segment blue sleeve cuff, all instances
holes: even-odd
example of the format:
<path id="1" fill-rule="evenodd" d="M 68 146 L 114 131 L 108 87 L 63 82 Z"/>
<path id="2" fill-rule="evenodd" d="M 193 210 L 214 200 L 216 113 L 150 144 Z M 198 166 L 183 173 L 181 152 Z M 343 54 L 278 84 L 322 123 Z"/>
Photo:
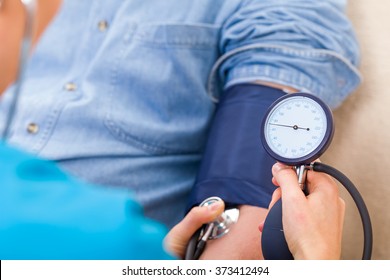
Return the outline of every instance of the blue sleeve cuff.
<path id="1" fill-rule="evenodd" d="M 275 100 L 285 94 L 282 90 L 255 84 L 239 84 L 226 89 L 217 109 L 212 126 L 210 130 L 208 140 L 196 182 L 190 197 L 189 208 L 198 205 L 205 199 L 212 196 L 219 196 L 224 200 L 227 206 L 234 205 L 252 205 L 267 208 L 275 187 L 272 183 L 271 167 L 276 162 L 267 154 L 262 145 L 260 137 L 260 125 L 266 111 Z"/>

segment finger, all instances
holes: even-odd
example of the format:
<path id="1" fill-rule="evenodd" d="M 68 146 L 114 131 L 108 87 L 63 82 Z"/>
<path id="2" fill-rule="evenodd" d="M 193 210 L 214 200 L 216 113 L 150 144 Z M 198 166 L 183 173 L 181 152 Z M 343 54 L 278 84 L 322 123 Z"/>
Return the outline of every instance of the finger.
<path id="1" fill-rule="evenodd" d="M 279 187 L 279 185 L 275 178 L 273 176 L 272 181 L 272 182 L 275 186 Z"/>
<path id="2" fill-rule="evenodd" d="M 317 187 L 319 185 L 320 187 L 325 186 L 332 185 L 336 182 L 332 179 L 332 177 L 324 173 L 318 172 L 308 171 L 307 176 L 307 185 L 309 193 L 314 191 Z M 321 163 L 321 161 L 318 157 L 314 162 L 319 163 Z"/>
<path id="3" fill-rule="evenodd" d="M 220 215 L 221 215 L 224 209 L 224 205 L 223 201 L 218 201 L 204 207 L 195 207 L 187 214 L 183 220 L 174 227 L 171 230 L 167 235 L 164 240 L 164 245 L 167 250 L 180 257 L 183 257 L 186 246 L 193 234 L 204 224 L 210 222 L 214 220 Z"/>
<path id="4" fill-rule="evenodd" d="M 258 229 L 261 233 L 263 232 L 265 220 L 259 224 Z"/>
<path id="5" fill-rule="evenodd" d="M 298 179 L 295 171 L 291 167 L 284 165 L 280 163 L 273 164 L 272 170 L 273 176 L 281 189 L 283 200 L 290 199 L 303 199 L 304 195 L 298 183 Z"/>
<path id="6" fill-rule="evenodd" d="M 324 173 L 312 171 L 308 171 L 307 174 L 307 185 L 306 183 L 309 193 L 309 194 L 317 192 L 323 193 L 327 193 L 329 195 L 338 196 L 339 194 L 338 186 L 337 185 L 333 178 L 328 175 Z"/>
<path id="7" fill-rule="evenodd" d="M 269 205 L 268 209 L 271 209 L 274 204 L 281 198 L 281 190 L 282 189 L 278 188 L 273 192 L 272 196 L 271 201 Z"/>
<path id="8" fill-rule="evenodd" d="M 341 198 L 340 197 L 338 198 L 339 202 L 339 206 L 340 210 L 339 211 L 340 227 L 341 229 L 343 228 L 345 213 L 345 206 L 346 208 L 345 201 Z"/>

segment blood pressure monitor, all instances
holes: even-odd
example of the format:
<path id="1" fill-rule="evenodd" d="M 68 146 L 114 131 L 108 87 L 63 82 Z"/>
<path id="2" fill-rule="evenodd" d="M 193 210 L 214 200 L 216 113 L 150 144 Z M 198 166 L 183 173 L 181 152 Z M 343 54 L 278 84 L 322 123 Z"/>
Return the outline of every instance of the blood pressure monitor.
<path id="1" fill-rule="evenodd" d="M 333 119 L 331 111 L 325 103 L 315 96 L 305 93 L 297 93 L 284 96 L 273 103 L 267 112 L 261 127 L 261 136 L 263 145 L 266 151 L 276 160 L 286 164 L 295 166 L 305 164 L 309 164 L 323 154 L 330 144 L 333 136 L 334 130 Z"/>
<path id="2" fill-rule="evenodd" d="M 299 184 L 305 192 L 306 170 L 325 173 L 337 179 L 347 190 L 357 205 L 362 221 L 364 234 L 363 259 L 370 259 L 372 251 L 372 227 L 369 214 L 363 199 L 354 184 L 340 171 L 330 166 L 317 162 L 312 163 L 323 154 L 329 146 L 333 137 L 334 127 L 332 113 L 329 107 L 320 99 L 312 94 L 304 93 L 297 93 L 284 96 L 276 100 L 267 111 L 261 125 L 261 138 L 264 149 L 277 161 L 294 167 L 297 172 L 297 178 Z M 293 259 L 284 235 L 282 219 L 282 201 L 278 200 L 271 208 L 264 223 L 261 242 L 264 259 Z"/>

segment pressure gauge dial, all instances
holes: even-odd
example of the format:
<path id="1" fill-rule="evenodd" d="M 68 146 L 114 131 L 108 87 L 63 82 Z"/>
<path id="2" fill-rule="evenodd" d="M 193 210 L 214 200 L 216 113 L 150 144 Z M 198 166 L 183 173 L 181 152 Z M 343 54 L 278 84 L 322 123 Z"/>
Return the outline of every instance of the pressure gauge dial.
<path id="1" fill-rule="evenodd" d="M 274 159 L 288 165 L 296 165 L 309 164 L 323 154 L 328 147 L 333 137 L 334 129 L 332 113 L 328 106 L 321 100 L 313 95 L 305 93 L 297 93 L 284 96 L 275 101 L 268 110 L 264 118 L 261 129 L 261 137 L 264 148 Z"/>

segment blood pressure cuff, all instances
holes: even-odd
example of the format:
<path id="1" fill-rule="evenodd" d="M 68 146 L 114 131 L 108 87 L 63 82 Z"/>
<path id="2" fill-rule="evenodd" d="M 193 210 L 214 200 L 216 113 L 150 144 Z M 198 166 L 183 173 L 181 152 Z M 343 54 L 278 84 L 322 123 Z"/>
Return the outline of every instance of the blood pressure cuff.
<path id="1" fill-rule="evenodd" d="M 262 145 L 260 135 L 260 128 L 262 120 L 269 106 L 278 98 L 286 94 L 282 90 L 255 84 L 239 84 L 226 89 L 217 107 L 213 123 L 210 130 L 208 140 L 195 185 L 190 196 L 189 208 L 199 205 L 205 199 L 212 196 L 218 196 L 224 200 L 227 207 L 238 205 L 250 205 L 268 208 L 275 186 L 273 186 L 271 169 L 275 161 L 267 154 Z"/>

